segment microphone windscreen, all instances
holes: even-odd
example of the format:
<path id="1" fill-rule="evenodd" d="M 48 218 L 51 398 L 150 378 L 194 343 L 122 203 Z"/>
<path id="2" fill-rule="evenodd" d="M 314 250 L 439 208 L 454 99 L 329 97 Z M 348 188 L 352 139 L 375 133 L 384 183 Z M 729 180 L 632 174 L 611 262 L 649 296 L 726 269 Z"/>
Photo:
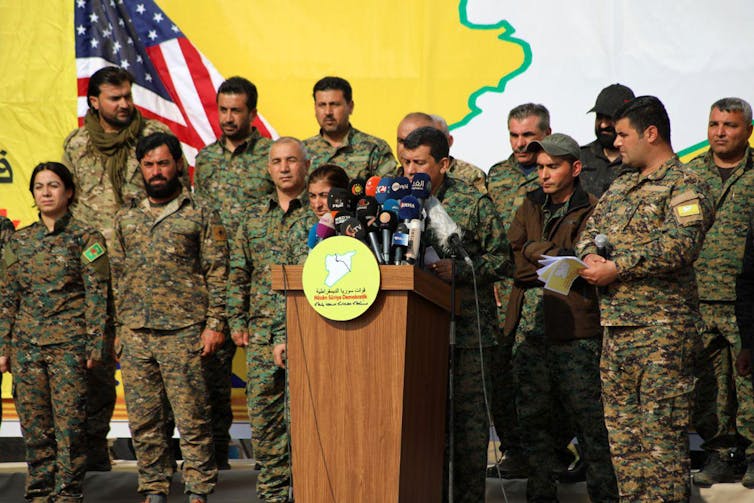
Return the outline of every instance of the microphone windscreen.
<path id="1" fill-rule="evenodd" d="M 353 218 L 353 216 L 350 212 L 346 211 L 340 211 L 335 215 L 334 220 L 334 224 L 335 228 L 339 231 L 342 224 L 350 218 Z"/>
<path id="2" fill-rule="evenodd" d="M 333 216 L 329 213 L 327 213 L 321 217 L 316 227 L 316 234 L 319 239 L 325 239 L 335 235 L 335 228 L 333 224 Z"/>
<path id="3" fill-rule="evenodd" d="M 351 194 L 348 190 L 338 187 L 332 187 L 328 195 L 328 206 L 331 211 L 338 211 L 350 209 Z"/>
<path id="4" fill-rule="evenodd" d="M 368 220 L 376 218 L 379 210 L 379 205 L 373 197 L 365 196 L 358 200 L 355 211 L 356 217 L 363 223 L 368 223 Z"/>
<path id="5" fill-rule="evenodd" d="M 365 238 L 366 234 L 365 228 L 359 220 L 354 217 L 350 217 L 345 221 L 340 224 L 339 229 L 339 234 L 342 235 L 356 238 L 357 239 L 362 240 Z"/>
<path id="6" fill-rule="evenodd" d="M 396 200 L 391 198 L 383 202 L 382 207 L 383 211 L 389 211 L 395 213 L 396 217 L 398 215 L 399 207 L 399 202 Z"/>
<path id="7" fill-rule="evenodd" d="M 397 225 L 397 218 L 396 214 L 390 211 L 383 211 L 379 216 L 379 225 L 380 229 L 385 230 L 390 230 L 391 232 L 395 230 Z"/>
<path id="8" fill-rule="evenodd" d="M 376 175 L 371 177 L 366 181 L 365 186 L 365 195 L 372 197 L 374 197 L 379 183 L 382 177 Z"/>
<path id="9" fill-rule="evenodd" d="M 417 173 L 413 175 L 411 185 L 411 194 L 418 199 L 424 199 L 428 198 L 431 194 L 431 179 L 429 175 L 425 173 Z"/>
<path id="10" fill-rule="evenodd" d="M 307 244 L 309 249 L 311 249 L 315 247 L 318 242 L 317 229 L 318 224 L 314 224 L 311 228 L 308 234 Z"/>
<path id="11" fill-rule="evenodd" d="M 389 197 L 390 188 L 392 184 L 392 178 L 388 177 L 382 177 L 379 182 L 376 189 L 375 198 L 379 204 L 383 204 Z"/>
<path id="12" fill-rule="evenodd" d="M 390 197 L 394 199 L 399 200 L 402 198 L 411 194 L 411 181 L 407 177 L 403 176 L 395 177 L 391 186 L 391 193 Z"/>
<path id="13" fill-rule="evenodd" d="M 404 197 L 400 200 L 399 207 L 399 211 L 398 215 L 400 220 L 410 220 L 415 219 L 420 217 L 420 205 L 418 200 L 414 197 L 409 195 Z"/>

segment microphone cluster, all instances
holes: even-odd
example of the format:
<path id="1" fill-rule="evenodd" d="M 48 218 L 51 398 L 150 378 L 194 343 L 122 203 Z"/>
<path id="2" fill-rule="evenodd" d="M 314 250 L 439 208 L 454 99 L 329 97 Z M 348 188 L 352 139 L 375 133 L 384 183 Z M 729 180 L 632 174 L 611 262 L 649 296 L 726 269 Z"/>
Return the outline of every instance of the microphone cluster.
<path id="1" fill-rule="evenodd" d="M 310 249 L 320 241 L 335 235 L 345 235 L 364 241 L 372 251 L 380 264 L 415 264 L 421 261 L 421 234 L 424 229 L 424 203 L 431 194 L 431 183 L 429 175 L 417 172 L 410 181 L 407 177 L 384 177 L 374 176 L 365 181 L 358 178 L 351 181 L 348 189 L 332 188 L 328 197 L 329 213 L 325 214 L 309 233 L 309 243 Z"/>

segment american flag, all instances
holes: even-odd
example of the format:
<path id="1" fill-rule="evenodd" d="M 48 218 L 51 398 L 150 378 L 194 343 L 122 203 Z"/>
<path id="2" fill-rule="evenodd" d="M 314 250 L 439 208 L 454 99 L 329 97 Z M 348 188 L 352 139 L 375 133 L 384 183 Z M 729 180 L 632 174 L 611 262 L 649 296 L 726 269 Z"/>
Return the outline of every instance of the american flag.
<path id="1" fill-rule="evenodd" d="M 199 150 L 221 135 L 217 119 L 216 90 L 224 79 L 208 60 L 202 55 L 177 27 L 152 0 L 75 0 L 75 26 L 79 124 L 83 124 L 83 119 L 88 109 L 86 96 L 89 77 L 101 67 L 116 65 L 128 70 L 136 78 L 132 90 L 135 104 L 145 117 L 159 120 L 169 126 L 182 143 L 185 156 L 192 167 Z M 252 123 L 267 137 L 277 136 L 275 131 L 260 115 Z"/>

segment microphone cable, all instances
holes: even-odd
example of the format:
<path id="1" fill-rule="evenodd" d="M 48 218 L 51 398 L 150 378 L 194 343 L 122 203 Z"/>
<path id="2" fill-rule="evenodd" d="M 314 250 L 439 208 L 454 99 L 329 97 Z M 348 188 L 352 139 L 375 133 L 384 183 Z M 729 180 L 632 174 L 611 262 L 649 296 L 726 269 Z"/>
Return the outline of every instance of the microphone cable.
<path id="1" fill-rule="evenodd" d="M 484 351 L 482 341 L 481 320 L 480 313 L 478 288 L 474 264 L 470 263 L 471 268 L 474 294 L 475 305 L 476 323 L 478 346 L 480 362 L 481 378 L 482 389 L 484 401 L 485 411 L 487 418 L 490 432 L 494 427 L 494 421 L 491 413 L 491 409 L 488 394 L 485 367 Z M 505 490 L 501 471 L 498 464 L 495 463 L 498 476 L 498 483 L 505 502 L 508 503 L 507 495 Z M 498 458 L 497 446 L 495 449 L 495 458 Z"/>

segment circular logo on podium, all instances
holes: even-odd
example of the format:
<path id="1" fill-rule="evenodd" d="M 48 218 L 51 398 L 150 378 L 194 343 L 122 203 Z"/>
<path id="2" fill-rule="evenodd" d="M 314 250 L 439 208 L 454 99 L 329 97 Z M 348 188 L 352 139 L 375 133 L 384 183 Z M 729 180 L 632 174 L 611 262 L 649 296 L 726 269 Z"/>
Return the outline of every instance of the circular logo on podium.
<path id="1" fill-rule="evenodd" d="M 337 321 L 345 321 L 353 319 L 361 315 L 372 305 L 379 291 L 380 281 L 379 265 L 371 251 L 364 243 L 354 238 L 345 236 L 336 236 L 324 240 L 311 250 L 304 264 L 302 281 L 305 295 L 312 308 L 325 318 Z"/>

